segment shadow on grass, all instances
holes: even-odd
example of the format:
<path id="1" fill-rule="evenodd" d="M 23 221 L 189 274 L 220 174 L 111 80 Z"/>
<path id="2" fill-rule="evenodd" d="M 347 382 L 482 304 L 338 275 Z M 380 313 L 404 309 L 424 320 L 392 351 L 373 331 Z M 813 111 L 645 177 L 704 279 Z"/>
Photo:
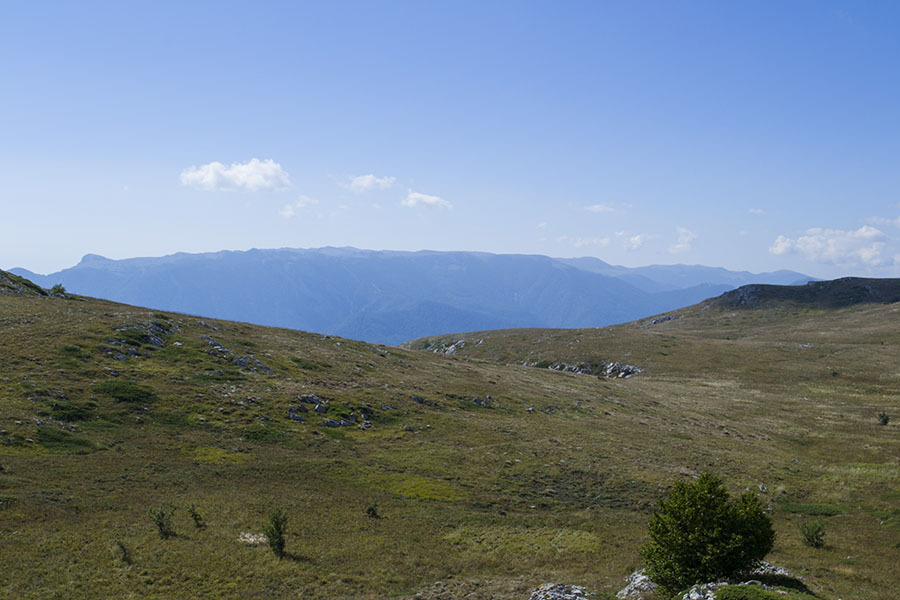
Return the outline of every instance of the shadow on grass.
<path id="1" fill-rule="evenodd" d="M 289 552 L 285 552 L 282 557 L 283 559 L 292 561 L 298 563 L 302 563 L 313 564 L 313 559 L 309 557 L 294 553 Z"/>
<path id="2" fill-rule="evenodd" d="M 811 590 L 799 579 L 785 575 L 779 575 L 771 574 L 769 575 L 759 575 L 754 578 L 766 585 L 776 587 L 774 586 L 795 590 L 814 597 L 818 596 Z"/>

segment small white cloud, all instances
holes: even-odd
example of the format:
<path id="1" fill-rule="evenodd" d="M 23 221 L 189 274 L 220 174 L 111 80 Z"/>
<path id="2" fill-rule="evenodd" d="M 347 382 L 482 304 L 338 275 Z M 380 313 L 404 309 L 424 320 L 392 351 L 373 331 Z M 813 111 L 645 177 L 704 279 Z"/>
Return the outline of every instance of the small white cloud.
<path id="1" fill-rule="evenodd" d="M 679 226 L 676 227 L 677 235 L 677 242 L 669 248 L 669 253 L 683 253 L 691 250 L 692 244 L 697 238 L 697 234 L 683 227 Z"/>
<path id="2" fill-rule="evenodd" d="M 605 213 L 614 212 L 615 210 L 611 205 L 600 203 L 592 205 L 586 206 L 585 205 L 584 209 L 589 212 L 598 213 Z"/>
<path id="3" fill-rule="evenodd" d="M 637 250 L 641 248 L 645 242 L 655 237 L 648 234 L 633 234 L 623 231 L 615 232 L 615 236 L 623 240 L 623 246 L 625 250 L 632 251 Z"/>
<path id="4" fill-rule="evenodd" d="M 537 223 L 536 227 L 540 230 L 546 230 L 547 226 L 547 223 L 544 221 Z"/>
<path id="5" fill-rule="evenodd" d="M 184 185 L 208 191 L 215 191 L 224 190 L 233 191 L 237 190 L 254 192 L 259 191 L 271 191 L 285 188 L 290 186 L 290 179 L 288 175 L 279 164 L 270 159 L 261 161 L 255 157 L 245 163 L 232 163 L 229 167 L 216 161 L 198 167 L 193 166 L 181 172 L 180 181 Z"/>
<path id="6" fill-rule="evenodd" d="M 766 214 L 765 210 L 758 208 L 752 208 L 748 210 L 749 214 L 758 215 L 764 215 Z"/>
<path id="7" fill-rule="evenodd" d="M 285 204 L 277 213 L 284 218 L 291 218 L 297 215 L 299 211 L 310 206 L 318 204 L 318 200 L 309 197 L 301 194 L 294 203 Z"/>
<path id="8" fill-rule="evenodd" d="M 452 208 L 452 204 L 445 199 L 440 197 L 416 192 L 409 190 L 407 197 L 400 203 L 406 207 L 427 206 L 445 208 Z"/>
<path id="9" fill-rule="evenodd" d="M 781 255 L 793 252 L 798 252 L 813 261 L 838 265 L 853 265 L 876 266 L 892 263 L 892 259 L 886 259 L 882 257 L 888 237 L 881 231 L 873 227 L 866 225 L 856 230 L 850 231 L 816 228 L 808 229 L 805 234 L 795 239 L 780 235 L 769 249 L 770 254 Z"/>
<path id="10" fill-rule="evenodd" d="M 608 237 L 593 236 L 585 238 L 579 237 L 574 239 L 574 244 L 577 248 L 593 246 L 602 247 L 608 247 L 611 241 Z"/>
<path id="11" fill-rule="evenodd" d="M 362 193 L 374 190 L 383 190 L 392 187 L 396 181 L 396 177 L 377 177 L 373 174 L 368 174 L 351 177 L 349 182 L 343 185 L 348 189 L 357 193 Z"/>

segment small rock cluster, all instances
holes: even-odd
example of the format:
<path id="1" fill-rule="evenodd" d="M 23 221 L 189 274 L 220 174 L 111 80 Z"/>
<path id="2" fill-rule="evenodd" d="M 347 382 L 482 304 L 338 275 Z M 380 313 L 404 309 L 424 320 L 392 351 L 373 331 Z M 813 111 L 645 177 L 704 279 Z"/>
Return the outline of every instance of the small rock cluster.
<path id="1" fill-rule="evenodd" d="M 608 378 L 626 378 L 641 372 L 643 370 L 636 366 L 615 361 L 610 363 L 605 363 L 601 375 Z"/>
<path id="2" fill-rule="evenodd" d="M 646 575 L 645 569 L 641 569 L 631 574 L 628 579 L 628 584 L 623 588 L 617 592 L 616 597 L 622 599 L 626 599 L 641 600 L 653 594 L 658 586 Z"/>
<path id="3" fill-rule="evenodd" d="M 583 587 L 575 585 L 570 585 L 551 583 L 545 583 L 536 589 L 531 595 L 529 600 L 585 600 L 593 597 Z"/>

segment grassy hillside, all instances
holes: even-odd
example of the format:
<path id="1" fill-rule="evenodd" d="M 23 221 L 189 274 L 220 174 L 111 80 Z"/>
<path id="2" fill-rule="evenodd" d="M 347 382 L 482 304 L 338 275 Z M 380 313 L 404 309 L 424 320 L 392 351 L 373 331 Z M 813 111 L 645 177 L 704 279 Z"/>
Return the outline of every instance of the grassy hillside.
<path id="1" fill-rule="evenodd" d="M 708 469 L 724 477 L 733 492 L 755 488 L 771 506 L 778 536 L 771 560 L 803 575 L 810 588 L 823 598 L 895 598 L 900 547 L 900 473 L 897 305 L 857 306 L 835 310 L 782 307 L 742 311 L 708 305 L 673 313 L 679 318 L 594 330 L 497 332 L 456 336 L 469 341 L 452 355 L 386 347 L 318 335 L 151 311 L 97 300 L 12 294 L 0 299 L 0 597 L 357 598 L 421 597 L 521 598 L 545 580 L 578 583 L 604 594 L 614 593 L 635 567 L 653 502 L 674 482 Z M 279 561 L 265 547 L 239 543 L 242 533 L 260 534 L 266 513 L 276 505 L 288 510 L 287 558 Z M 515 363 L 615 361 L 638 365 L 644 371 L 630 378 L 608 379 Z M 825 548 L 805 547 L 796 524 L 815 517 L 827 528 Z M 147 511 L 173 505 L 176 537 L 160 539 Z M 188 513 L 193 504 L 207 526 L 198 530 Z M 886 426 L 877 421 L 881 410 L 894 417 Z"/>

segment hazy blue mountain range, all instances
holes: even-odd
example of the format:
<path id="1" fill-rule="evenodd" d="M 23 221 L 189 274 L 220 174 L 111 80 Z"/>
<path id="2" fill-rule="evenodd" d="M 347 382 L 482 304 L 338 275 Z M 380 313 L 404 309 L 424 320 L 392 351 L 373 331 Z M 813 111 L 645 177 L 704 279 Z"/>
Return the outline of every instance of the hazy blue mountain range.
<path id="1" fill-rule="evenodd" d="M 88 254 L 75 266 L 46 276 L 19 269 L 10 270 L 47 288 L 59 282 L 70 292 L 164 310 L 319 332 L 389 344 L 441 333 L 516 327 L 592 327 L 618 323 L 685 306 L 748 283 L 793 284 L 809 281 L 810 277 L 791 271 L 757 274 L 708 267 L 678 265 L 629 268 L 610 265 L 596 258 L 558 259 L 535 255 L 503 255 L 475 252 L 409 252 L 332 248 L 232 251 L 198 254 L 180 253 L 162 257 L 115 260 Z"/>

